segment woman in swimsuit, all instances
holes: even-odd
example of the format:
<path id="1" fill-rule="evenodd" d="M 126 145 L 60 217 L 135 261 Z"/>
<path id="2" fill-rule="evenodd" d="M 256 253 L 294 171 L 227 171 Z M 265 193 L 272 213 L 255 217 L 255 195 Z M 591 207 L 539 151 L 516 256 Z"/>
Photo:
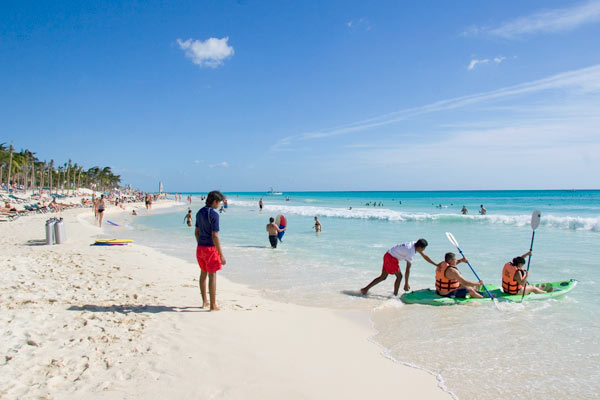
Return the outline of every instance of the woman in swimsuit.
<path id="1" fill-rule="evenodd" d="M 97 213 L 99 222 L 99 226 L 102 227 L 103 213 L 106 207 L 104 199 L 104 195 L 101 195 L 101 197 L 98 201 L 97 209 Z"/>
<path id="2" fill-rule="evenodd" d="M 187 222 L 187 225 L 190 227 L 192 227 L 192 210 L 190 209 L 188 209 L 188 213 L 186 214 L 184 218 L 184 222 Z"/>

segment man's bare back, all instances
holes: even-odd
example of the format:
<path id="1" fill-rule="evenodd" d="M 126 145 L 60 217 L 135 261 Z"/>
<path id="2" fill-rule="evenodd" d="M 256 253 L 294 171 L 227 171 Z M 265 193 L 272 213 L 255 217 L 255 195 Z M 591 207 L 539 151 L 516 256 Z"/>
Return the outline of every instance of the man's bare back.
<path id="1" fill-rule="evenodd" d="M 270 223 L 266 225 L 266 229 L 269 234 L 269 236 L 276 236 L 279 232 L 283 231 L 274 223 Z"/>

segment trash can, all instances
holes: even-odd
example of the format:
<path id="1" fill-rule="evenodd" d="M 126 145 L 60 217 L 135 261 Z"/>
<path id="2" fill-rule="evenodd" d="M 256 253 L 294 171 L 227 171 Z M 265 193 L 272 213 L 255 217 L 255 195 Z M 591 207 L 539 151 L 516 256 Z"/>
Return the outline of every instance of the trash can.
<path id="1" fill-rule="evenodd" d="M 45 225 L 46 239 L 46 245 L 52 245 L 54 244 L 55 236 L 55 231 L 54 227 L 55 221 L 54 219 L 51 219 L 47 220 Z"/>
<path id="2" fill-rule="evenodd" d="M 66 236 L 63 219 L 61 218 L 56 221 L 54 225 L 54 229 L 55 243 L 57 244 L 61 244 L 65 242 L 66 240 Z"/>

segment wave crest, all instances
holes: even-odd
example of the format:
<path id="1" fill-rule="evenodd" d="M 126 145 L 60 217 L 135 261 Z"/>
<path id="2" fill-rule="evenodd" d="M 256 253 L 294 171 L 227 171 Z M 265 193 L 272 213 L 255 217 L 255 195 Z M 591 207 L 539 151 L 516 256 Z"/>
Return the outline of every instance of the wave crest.
<path id="1" fill-rule="evenodd" d="M 305 216 L 322 216 L 336 218 L 384 220 L 390 221 L 409 222 L 413 221 L 424 222 L 467 223 L 486 223 L 519 226 L 529 226 L 531 219 L 531 215 L 469 215 L 447 214 L 413 213 L 403 212 L 382 208 L 375 209 L 359 207 L 351 209 L 330 207 L 308 206 L 297 206 L 270 204 L 265 204 L 263 209 L 283 214 Z M 541 225 L 559 229 L 600 232 L 600 218 L 546 215 L 542 218 Z M 243 200 L 229 200 L 229 204 L 245 207 L 257 207 L 257 203 Z"/>

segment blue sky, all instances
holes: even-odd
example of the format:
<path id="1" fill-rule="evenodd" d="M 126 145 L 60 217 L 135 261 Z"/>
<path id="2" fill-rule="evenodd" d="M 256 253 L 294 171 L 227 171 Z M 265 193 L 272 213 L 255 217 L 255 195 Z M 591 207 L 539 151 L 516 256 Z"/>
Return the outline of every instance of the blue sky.
<path id="1" fill-rule="evenodd" d="M 126 182 L 145 190 L 155 190 L 161 180 L 169 191 L 201 191 L 219 188 L 224 191 L 301 190 L 399 190 L 599 188 L 600 154 L 600 1 L 449 2 L 347 1 L 241 1 L 49 2 L 3 1 L 0 5 L 0 142 L 14 141 L 16 147 L 33 149 L 39 158 L 64 162 L 70 158 L 86 167 L 110 165 Z"/>

